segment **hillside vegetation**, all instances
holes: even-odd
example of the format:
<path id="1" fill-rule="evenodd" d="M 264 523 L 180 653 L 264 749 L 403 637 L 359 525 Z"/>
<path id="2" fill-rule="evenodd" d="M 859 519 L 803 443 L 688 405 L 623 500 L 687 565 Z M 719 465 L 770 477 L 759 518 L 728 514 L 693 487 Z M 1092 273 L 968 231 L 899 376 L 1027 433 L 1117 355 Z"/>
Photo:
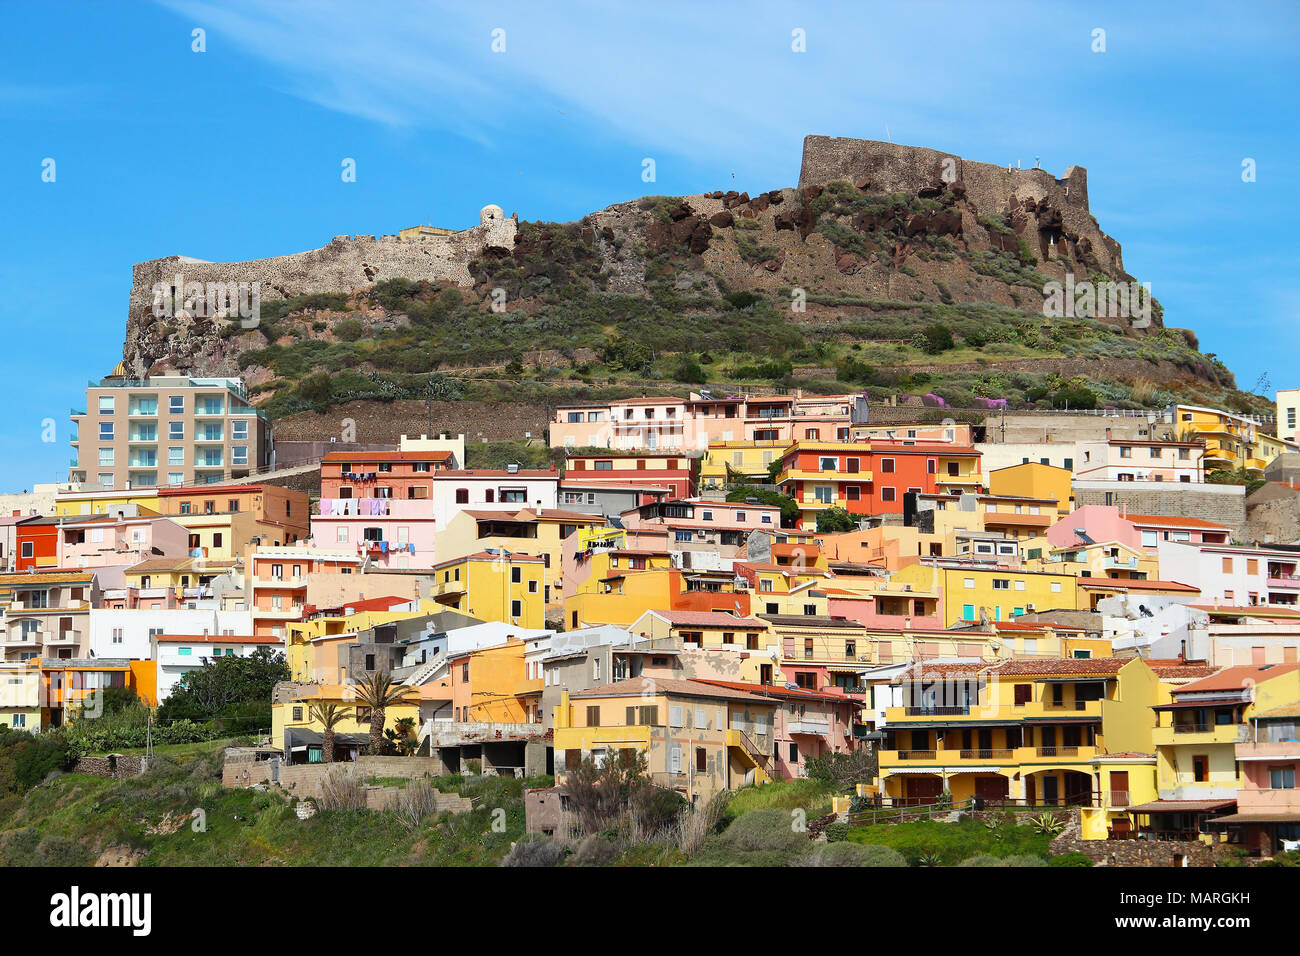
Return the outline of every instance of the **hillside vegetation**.
<path id="1" fill-rule="evenodd" d="M 1122 318 L 1043 317 L 1043 288 L 1049 280 L 1132 282 L 1133 276 L 1106 273 L 1084 243 L 1045 243 L 1051 209 L 977 210 L 957 183 L 912 195 L 839 182 L 754 196 L 716 193 L 685 198 L 654 196 L 608 208 L 574 223 L 521 222 L 514 249 L 491 248 L 470 266 L 473 289 L 395 278 L 367 288 L 264 303 L 258 329 L 224 326 L 220 354 L 250 380 L 256 401 L 275 417 L 329 409 L 348 401 L 467 400 L 544 405 L 562 401 L 614 399 L 649 392 L 679 393 L 708 384 L 747 387 L 801 387 L 813 391 L 863 390 L 873 397 L 930 393 L 961 409 L 981 399 L 1006 399 L 1011 407 L 1149 407 L 1181 400 L 1247 411 L 1264 409 L 1266 400 L 1237 390 L 1232 375 L 1215 356 L 1201 353 L 1194 333 L 1165 327 L 1161 304 L 1153 300 L 1149 328 Z M 172 360 L 204 365 L 204 354 Z"/>

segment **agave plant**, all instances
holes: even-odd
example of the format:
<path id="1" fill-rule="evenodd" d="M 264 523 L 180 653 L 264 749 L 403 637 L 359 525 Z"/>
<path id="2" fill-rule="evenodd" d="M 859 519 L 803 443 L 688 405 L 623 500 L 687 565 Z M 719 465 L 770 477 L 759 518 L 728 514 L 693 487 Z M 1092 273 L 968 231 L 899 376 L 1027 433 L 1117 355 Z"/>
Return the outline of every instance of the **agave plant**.
<path id="1" fill-rule="evenodd" d="M 1064 824 L 1049 813 L 1044 812 L 1031 821 L 1031 826 L 1036 832 L 1054 836 L 1060 833 L 1064 828 Z"/>

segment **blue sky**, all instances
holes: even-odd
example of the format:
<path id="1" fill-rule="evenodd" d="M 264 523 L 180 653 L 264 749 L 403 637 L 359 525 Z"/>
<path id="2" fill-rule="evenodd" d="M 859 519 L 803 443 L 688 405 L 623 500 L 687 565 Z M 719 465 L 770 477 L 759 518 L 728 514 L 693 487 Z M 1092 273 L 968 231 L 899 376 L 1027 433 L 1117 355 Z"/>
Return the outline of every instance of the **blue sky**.
<path id="1" fill-rule="evenodd" d="M 0 492 L 67 477 L 71 408 L 83 406 L 86 381 L 106 374 L 120 360 L 132 264 L 172 253 L 219 261 L 255 258 L 316 248 L 340 233 L 382 234 L 423 221 L 463 229 L 489 201 L 525 219 L 564 220 L 647 193 L 682 194 L 725 188 L 754 191 L 795 184 L 804 134 L 866 137 L 929 146 L 978 161 L 1088 167 L 1093 213 L 1124 248 L 1125 265 L 1162 300 L 1167 325 L 1196 329 L 1203 349 L 1220 355 L 1248 390 L 1267 371 L 1273 386 L 1298 386 L 1300 286 L 1294 265 L 1300 5 L 1292 3 L 754 3 L 427 3 L 420 0 L 37 3 L 6 3 L 0 45 L 1 288 L 9 396 L 0 429 Z M 356 160 L 357 182 L 341 181 L 343 159 Z M 656 160 L 657 182 L 640 179 L 646 157 Z M 1256 160 L 1256 182 L 1241 181 L 1245 157 Z M 195 28 L 206 31 L 206 52 L 191 51 Z M 791 50 L 795 29 L 805 32 L 806 53 Z M 46 158 L 55 160 L 55 182 L 41 181 Z M 1105 53 L 1092 51 L 1097 28 L 1105 31 Z M 504 30 L 505 52 L 491 49 L 497 29 Z"/>

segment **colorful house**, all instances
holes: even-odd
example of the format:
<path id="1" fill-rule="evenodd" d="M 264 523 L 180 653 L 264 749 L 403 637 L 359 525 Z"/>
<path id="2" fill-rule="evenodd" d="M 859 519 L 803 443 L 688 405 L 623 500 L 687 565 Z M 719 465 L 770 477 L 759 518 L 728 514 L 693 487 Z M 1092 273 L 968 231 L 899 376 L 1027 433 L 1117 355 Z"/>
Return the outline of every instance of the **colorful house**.
<path id="1" fill-rule="evenodd" d="M 600 762 L 618 758 L 621 751 L 638 751 L 646 755 L 650 779 L 659 786 L 675 790 L 694 803 L 703 804 L 717 792 L 771 780 L 775 702 L 746 692 L 697 681 L 656 678 L 647 687 L 645 679 L 635 678 L 562 695 L 554 716 L 555 765 L 559 784 L 589 756 Z"/>
<path id="2" fill-rule="evenodd" d="M 497 621 L 529 628 L 545 627 L 544 577 L 545 563 L 543 557 L 491 549 L 440 562 L 433 567 L 434 579 L 430 596 L 436 603 L 486 621 Z"/>

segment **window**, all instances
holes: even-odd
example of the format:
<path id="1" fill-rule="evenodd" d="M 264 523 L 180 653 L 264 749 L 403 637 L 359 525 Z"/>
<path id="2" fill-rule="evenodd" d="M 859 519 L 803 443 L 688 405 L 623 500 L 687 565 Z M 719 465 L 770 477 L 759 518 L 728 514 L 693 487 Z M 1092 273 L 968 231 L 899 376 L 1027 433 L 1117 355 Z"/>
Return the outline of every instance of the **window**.
<path id="1" fill-rule="evenodd" d="M 99 412 L 102 414 L 112 414 L 114 411 L 114 405 L 115 401 L 114 396 L 100 396 L 98 402 Z"/>
<path id="2" fill-rule="evenodd" d="M 746 513 L 743 511 L 736 511 L 736 519 L 737 523 L 746 521 Z"/>
<path id="3" fill-rule="evenodd" d="M 168 436 L 169 440 L 184 440 L 185 436 L 185 426 L 183 421 L 170 421 L 168 428 Z"/>
<path id="4" fill-rule="evenodd" d="M 1294 767 L 1271 767 L 1269 771 L 1270 779 L 1270 789 L 1276 790 L 1287 789 L 1295 789 L 1295 771 Z"/>
<path id="5" fill-rule="evenodd" d="M 1132 458 L 1132 448 L 1129 446 L 1119 446 L 1119 454 L 1121 458 Z"/>
<path id="6" fill-rule="evenodd" d="M 178 447 L 169 447 L 168 452 L 168 465 L 184 465 L 184 446 Z"/>
<path id="7" fill-rule="evenodd" d="M 1014 685 L 1014 705 L 1018 707 L 1024 706 L 1032 701 L 1032 684 L 1019 683 Z"/>
<path id="8" fill-rule="evenodd" d="M 112 421 L 100 422 L 99 427 L 99 437 L 101 441 L 112 441 L 114 438 L 114 425 Z"/>
<path id="9" fill-rule="evenodd" d="M 240 419 L 234 419 L 231 423 L 231 439 L 243 441 L 248 439 L 248 421 Z"/>
<path id="10" fill-rule="evenodd" d="M 458 504 L 464 504 L 469 502 L 469 494 L 468 489 L 460 488 L 455 490 L 455 502 Z"/>
<path id="11" fill-rule="evenodd" d="M 838 459 L 834 457 L 821 457 L 819 462 L 821 471 L 827 471 L 831 472 L 838 471 Z"/>
<path id="12" fill-rule="evenodd" d="M 880 469 L 882 473 L 895 473 L 895 459 L 891 458 L 881 458 L 881 467 Z"/>
<path id="13" fill-rule="evenodd" d="M 804 640 L 804 659 L 812 659 L 814 655 L 814 642 L 812 638 L 808 638 Z"/>
<path id="14" fill-rule="evenodd" d="M 115 463 L 115 450 L 111 447 L 99 449 L 99 466 L 113 466 Z"/>
<path id="15" fill-rule="evenodd" d="M 517 600 L 511 601 L 511 616 L 515 618 L 522 616 L 522 602 Z"/>
<path id="16" fill-rule="evenodd" d="M 184 414 L 184 395 L 174 395 L 169 397 L 169 412 L 172 414 Z"/>
<path id="17" fill-rule="evenodd" d="M 994 590 L 1009 590 L 1011 586 L 1010 579 L 993 579 L 992 585 Z"/>
<path id="18" fill-rule="evenodd" d="M 236 445 L 232 447 L 232 457 L 231 462 L 232 466 L 247 466 L 249 462 L 248 457 L 248 447 L 245 445 Z"/>
<path id="19" fill-rule="evenodd" d="M 883 487 L 881 490 L 881 501 L 886 502 L 892 502 L 896 501 L 896 488 L 892 487 Z"/>
<path id="20" fill-rule="evenodd" d="M 1193 775 L 1195 782 L 1208 782 L 1209 778 L 1209 760 L 1208 755 L 1196 755 L 1192 757 L 1193 771 Z"/>
<path id="21" fill-rule="evenodd" d="M 822 485 L 814 487 L 814 497 L 817 502 L 823 504 L 831 504 L 834 500 L 834 494 L 832 486 Z"/>
<path id="22" fill-rule="evenodd" d="M 711 510 L 703 510 L 701 516 L 703 521 L 713 521 L 713 514 Z"/>
<path id="23" fill-rule="evenodd" d="M 527 499 L 525 490 L 521 489 L 500 489 L 499 501 L 503 503 L 526 503 Z"/>
<path id="24" fill-rule="evenodd" d="M 522 580 L 522 568 L 514 567 L 510 569 L 512 583 L 520 583 Z"/>
<path id="25" fill-rule="evenodd" d="M 1233 569 L 1233 559 L 1230 557 L 1222 557 L 1222 573 L 1232 573 Z"/>
<path id="26" fill-rule="evenodd" d="M 600 727 L 600 708 L 597 706 L 587 706 L 586 711 L 586 726 L 591 727 Z"/>

